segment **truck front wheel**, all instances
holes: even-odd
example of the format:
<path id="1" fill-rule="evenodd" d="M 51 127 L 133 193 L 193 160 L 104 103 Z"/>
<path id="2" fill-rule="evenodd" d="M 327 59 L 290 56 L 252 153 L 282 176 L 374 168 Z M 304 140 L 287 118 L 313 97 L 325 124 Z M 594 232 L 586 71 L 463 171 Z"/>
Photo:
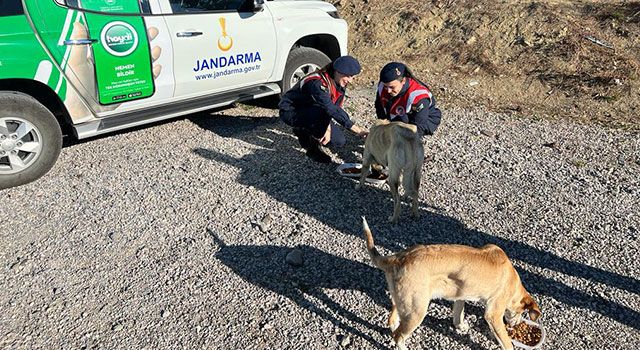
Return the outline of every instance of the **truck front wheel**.
<path id="1" fill-rule="evenodd" d="M 318 50 L 307 47 L 299 47 L 290 51 L 285 68 L 282 84 L 282 95 L 292 87 L 305 76 L 326 65 L 331 62 L 328 56 Z"/>
<path id="2" fill-rule="evenodd" d="M 0 92 L 0 189 L 12 187 L 28 183 L 37 179 L 49 171 L 56 161 L 61 150 L 62 144 L 62 135 L 60 127 L 55 117 L 46 107 L 30 96 L 21 93 L 11 92 Z"/>

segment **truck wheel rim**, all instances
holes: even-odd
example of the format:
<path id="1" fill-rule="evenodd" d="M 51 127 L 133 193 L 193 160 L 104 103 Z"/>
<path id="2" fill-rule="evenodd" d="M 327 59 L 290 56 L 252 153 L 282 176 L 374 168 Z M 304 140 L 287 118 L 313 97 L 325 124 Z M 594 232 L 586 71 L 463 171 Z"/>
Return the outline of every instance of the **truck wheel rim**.
<path id="1" fill-rule="evenodd" d="M 293 86 L 304 77 L 309 74 L 320 68 L 321 67 L 317 65 L 312 63 L 307 63 L 300 66 L 295 70 L 294 71 L 290 79 L 290 84 L 291 88 Z"/>
<path id="2" fill-rule="evenodd" d="M 42 151 L 42 139 L 40 131 L 31 123 L 24 119 L 17 117 L 5 117 L 0 119 L 0 175 L 17 173 L 26 169 L 35 163 Z"/>

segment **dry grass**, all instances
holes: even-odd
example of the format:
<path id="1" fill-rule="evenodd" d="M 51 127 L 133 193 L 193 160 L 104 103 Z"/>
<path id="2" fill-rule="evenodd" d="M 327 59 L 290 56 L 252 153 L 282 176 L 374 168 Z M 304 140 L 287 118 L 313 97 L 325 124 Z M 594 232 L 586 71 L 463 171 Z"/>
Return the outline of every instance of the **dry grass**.
<path id="1" fill-rule="evenodd" d="M 602 123 L 609 126 L 640 130 L 640 121 L 636 115 L 640 112 L 640 1 L 541 1 L 535 2 L 480 0 L 435 0 L 426 2 L 402 0 L 392 2 L 379 0 L 339 0 L 340 13 L 350 24 L 350 50 L 365 67 L 357 83 L 361 85 L 375 84 L 380 67 L 392 60 L 406 62 L 421 79 L 430 83 L 441 103 L 469 106 L 481 105 L 499 110 L 538 114 Z M 473 80 L 480 83 L 474 86 L 468 84 Z"/>

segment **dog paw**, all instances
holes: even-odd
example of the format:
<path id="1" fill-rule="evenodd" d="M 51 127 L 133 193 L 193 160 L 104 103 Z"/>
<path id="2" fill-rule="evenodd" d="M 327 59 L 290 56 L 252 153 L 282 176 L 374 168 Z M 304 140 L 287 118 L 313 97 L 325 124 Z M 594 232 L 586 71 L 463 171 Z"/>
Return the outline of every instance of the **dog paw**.
<path id="1" fill-rule="evenodd" d="M 400 342 L 395 344 L 395 349 L 398 350 L 407 350 L 407 348 L 404 342 L 404 341 Z"/>
<path id="2" fill-rule="evenodd" d="M 393 216 L 389 216 L 388 220 L 390 223 L 394 223 L 394 224 L 398 222 L 398 218 L 397 218 L 392 215 Z"/>
<path id="3" fill-rule="evenodd" d="M 360 182 L 359 184 L 358 182 L 355 186 L 355 189 L 358 190 L 361 188 Z"/>
<path id="4" fill-rule="evenodd" d="M 469 325 L 467 321 L 464 321 L 457 325 L 456 326 L 456 330 L 460 332 L 466 332 L 470 329 Z"/>

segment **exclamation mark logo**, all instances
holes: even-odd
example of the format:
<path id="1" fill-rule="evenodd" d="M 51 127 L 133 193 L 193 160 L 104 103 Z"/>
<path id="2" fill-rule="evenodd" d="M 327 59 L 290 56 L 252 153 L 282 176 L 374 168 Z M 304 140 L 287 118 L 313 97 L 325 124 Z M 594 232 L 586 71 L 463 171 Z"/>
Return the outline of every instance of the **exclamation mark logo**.
<path id="1" fill-rule="evenodd" d="M 221 28 L 222 34 L 222 35 L 218 40 L 218 45 L 219 49 L 223 51 L 227 51 L 232 47 L 233 43 L 233 39 L 229 36 L 227 35 L 226 30 L 226 23 L 225 18 L 219 18 L 219 23 Z"/>

